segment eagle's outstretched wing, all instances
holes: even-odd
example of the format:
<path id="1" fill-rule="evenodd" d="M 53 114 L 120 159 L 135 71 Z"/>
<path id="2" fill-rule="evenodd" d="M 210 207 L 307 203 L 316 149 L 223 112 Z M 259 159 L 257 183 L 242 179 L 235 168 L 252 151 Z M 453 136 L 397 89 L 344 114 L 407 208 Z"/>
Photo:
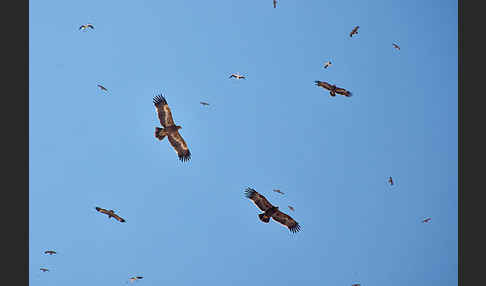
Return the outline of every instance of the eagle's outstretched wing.
<path id="1" fill-rule="evenodd" d="M 257 192 L 253 189 L 248 187 L 245 191 L 245 196 L 254 202 L 254 203 L 260 210 L 264 211 L 264 212 L 273 207 L 274 207 L 265 197 Z"/>
<path id="2" fill-rule="evenodd" d="M 328 90 L 331 90 L 332 88 L 332 87 L 329 83 L 325 82 L 323 82 L 318 80 L 314 82 L 316 83 L 316 85 L 324 88 Z"/>
<path id="3" fill-rule="evenodd" d="M 295 233 L 299 231 L 300 230 L 300 226 L 298 222 L 296 222 L 293 218 L 288 215 L 284 213 L 279 210 L 277 210 L 272 216 L 273 219 L 289 229 L 292 233 Z"/>
<path id="4" fill-rule="evenodd" d="M 114 214 L 110 215 L 120 222 L 126 222 L 126 220 L 116 214 Z"/>
<path id="5" fill-rule="evenodd" d="M 179 159 L 184 162 L 190 160 L 191 156 L 190 150 L 188 148 L 186 143 L 178 131 L 174 131 L 176 132 L 170 132 L 167 137 L 170 143 L 175 150 L 178 155 Z M 160 114 L 159 117 L 160 119 Z"/>
<path id="6" fill-rule="evenodd" d="M 160 95 L 158 95 L 153 98 L 153 102 L 156 108 L 159 120 L 163 127 L 166 128 L 174 125 L 174 123 L 170 109 L 164 97 Z"/>
<path id="7" fill-rule="evenodd" d="M 335 92 L 339 94 L 347 96 L 347 97 L 351 97 L 352 95 L 352 93 L 351 92 L 346 90 L 347 89 L 340 88 L 336 88 L 336 91 Z"/>
<path id="8" fill-rule="evenodd" d="M 108 210 L 98 207 L 95 207 L 95 208 L 98 212 L 103 213 L 109 215 L 109 214 Z"/>

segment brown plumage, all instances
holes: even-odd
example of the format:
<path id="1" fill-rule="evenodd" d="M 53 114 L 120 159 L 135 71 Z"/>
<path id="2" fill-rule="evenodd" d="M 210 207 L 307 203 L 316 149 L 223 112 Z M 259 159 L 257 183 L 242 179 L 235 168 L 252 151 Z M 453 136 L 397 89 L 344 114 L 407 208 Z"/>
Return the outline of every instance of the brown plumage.
<path id="1" fill-rule="evenodd" d="M 277 2 L 276 0 L 273 0 L 273 4 L 274 8 L 276 8 Z"/>
<path id="2" fill-rule="evenodd" d="M 283 195 L 284 194 L 281 190 L 277 189 L 275 189 L 272 191 L 279 193 Z"/>
<path id="3" fill-rule="evenodd" d="M 322 87 L 330 91 L 330 95 L 334 97 L 336 93 L 339 94 L 343 95 L 347 97 L 351 97 L 352 95 L 352 93 L 343 88 L 340 88 L 335 85 L 332 85 L 326 82 L 324 82 L 317 80 L 315 82 L 317 86 Z"/>
<path id="4" fill-rule="evenodd" d="M 393 47 L 397 49 L 398 50 L 400 50 L 400 48 L 397 44 L 393 43 L 392 42 Z"/>
<path id="5" fill-rule="evenodd" d="M 101 213 L 108 215 L 108 219 L 109 218 L 113 217 L 120 222 L 126 222 L 126 220 L 122 218 L 116 214 L 115 214 L 114 210 L 109 210 L 98 207 L 95 207 L 96 210 Z"/>
<path id="6" fill-rule="evenodd" d="M 101 90 L 106 91 L 108 90 L 103 86 L 99 84 L 97 84 L 97 85 Z"/>
<path id="7" fill-rule="evenodd" d="M 55 251 L 51 250 L 47 250 L 43 253 L 51 255 L 58 253 Z"/>
<path id="8" fill-rule="evenodd" d="M 251 188 L 247 188 L 245 191 L 245 196 L 251 200 L 258 208 L 264 212 L 258 215 L 259 218 L 262 222 L 267 223 L 271 220 L 269 219 L 272 218 L 277 222 L 286 227 L 293 233 L 299 232 L 300 228 L 299 223 L 295 221 L 292 217 L 278 210 L 278 208 L 269 203 L 267 199 L 262 195 L 257 192 Z"/>
<path id="9" fill-rule="evenodd" d="M 427 218 L 421 221 L 424 223 L 428 223 L 431 219 L 432 218 Z"/>
<path id="10" fill-rule="evenodd" d="M 165 139 L 166 135 L 170 143 L 178 155 L 179 159 L 184 162 L 191 159 L 191 153 L 186 143 L 182 137 L 179 133 L 178 130 L 182 128 L 181 126 L 176 126 L 174 123 L 171 112 L 166 100 L 163 96 L 159 95 L 154 97 L 153 102 L 156 108 L 159 120 L 161 124 L 164 128 L 155 127 L 155 137 L 160 140 Z"/>
<path id="11" fill-rule="evenodd" d="M 357 26 L 351 31 L 350 36 L 351 38 L 354 34 L 358 34 L 358 32 L 359 26 Z"/>
<path id="12" fill-rule="evenodd" d="M 40 268 L 41 271 L 46 272 L 50 270 L 46 268 Z"/>
<path id="13" fill-rule="evenodd" d="M 236 74 L 231 74 L 229 78 L 232 79 L 230 78 L 242 79 L 246 79 L 246 77 L 242 75 Z"/>

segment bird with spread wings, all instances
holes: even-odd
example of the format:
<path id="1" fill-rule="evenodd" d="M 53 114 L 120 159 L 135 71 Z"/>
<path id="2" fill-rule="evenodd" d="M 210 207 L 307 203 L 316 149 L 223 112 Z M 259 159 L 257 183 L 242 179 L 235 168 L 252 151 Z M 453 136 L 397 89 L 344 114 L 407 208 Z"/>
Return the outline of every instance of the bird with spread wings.
<path id="1" fill-rule="evenodd" d="M 237 73 L 236 74 L 232 73 L 234 74 L 231 74 L 229 78 L 232 79 L 230 78 L 242 79 L 246 79 L 246 77 Z"/>
<path id="2" fill-rule="evenodd" d="M 50 270 L 46 268 L 41 268 L 40 269 L 42 272 L 46 272 Z"/>
<path id="3" fill-rule="evenodd" d="M 352 93 L 343 88 L 340 88 L 335 85 L 332 85 L 326 82 L 324 82 L 317 80 L 315 82 L 317 86 L 321 87 L 330 91 L 330 95 L 334 97 L 337 94 L 335 93 L 340 94 L 345 96 L 348 97 L 352 96 Z"/>
<path id="4" fill-rule="evenodd" d="M 393 43 L 392 42 L 393 47 L 398 50 L 400 50 L 400 48 L 397 44 Z"/>
<path id="5" fill-rule="evenodd" d="M 267 223 L 271 220 L 269 219 L 272 218 L 277 222 L 286 227 L 293 233 L 299 232 L 300 228 L 300 224 L 293 219 L 293 218 L 279 210 L 278 207 L 274 206 L 270 203 L 268 201 L 265 197 L 257 192 L 253 189 L 248 187 L 245 191 L 245 196 L 251 200 L 259 209 L 264 212 L 258 215 L 259 218 L 262 222 Z"/>
<path id="6" fill-rule="evenodd" d="M 55 251 L 51 250 L 47 250 L 43 253 L 51 255 L 58 253 Z"/>
<path id="7" fill-rule="evenodd" d="M 81 30 L 82 28 L 82 30 L 86 30 L 88 28 L 94 29 L 94 26 L 91 24 L 84 24 L 86 25 L 82 25 L 78 28 Z"/>
<path id="8" fill-rule="evenodd" d="M 279 193 L 283 195 L 285 193 L 283 192 L 279 189 L 275 189 L 272 191 Z"/>
<path id="9" fill-rule="evenodd" d="M 430 216 L 429 218 L 427 218 L 421 221 L 424 223 L 428 223 L 431 219 Z"/>
<path id="10" fill-rule="evenodd" d="M 350 36 L 351 38 L 354 34 L 358 34 L 358 32 L 359 26 L 357 26 L 351 31 Z"/>
<path id="11" fill-rule="evenodd" d="M 109 210 L 98 207 L 95 207 L 96 210 L 101 213 L 108 215 L 108 219 L 109 218 L 113 217 L 120 222 L 126 222 L 126 220 L 117 215 L 114 210 Z"/>
<path id="12" fill-rule="evenodd" d="M 129 280 L 131 282 L 133 282 L 137 280 L 143 279 L 143 277 L 141 276 L 133 276 L 135 277 L 130 277 Z"/>
<path id="13" fill-rule="evenodd" d="M 191 156 L 191 153 L 186 143 L 178 131 L 183 127 L 175 125 L 172 116 L 171 111 L 166 100 L 163 96 L 159 95 L 153 98 L 153 102 L 156 108 L 159 120 L 161 125 L 165 128 L 155 127 L 155 137 L 160 140 L 162 140 L 167 136 L 169 142 L 172 146 L 176 152 L 180 160 L 184 162 L 190 160 Z"/>
<path id="14" fill-rule="evenodd" d="M 201 101 L 200 104 L 204 106 L 209 106 L 210 104 L 206 102 Z"/>
<path id="15" fill-rule="evenodd" d="M 324 63 L 324 67 L 325 69 L 332 65 L 331 61 L 328 61 Z"/>
<path id="16" fill-rule="evenodd" d="M 103 86 L 99 84 L 97 84 L 97 85 L 101 90 L 106 91 L 108 90 Z"/>

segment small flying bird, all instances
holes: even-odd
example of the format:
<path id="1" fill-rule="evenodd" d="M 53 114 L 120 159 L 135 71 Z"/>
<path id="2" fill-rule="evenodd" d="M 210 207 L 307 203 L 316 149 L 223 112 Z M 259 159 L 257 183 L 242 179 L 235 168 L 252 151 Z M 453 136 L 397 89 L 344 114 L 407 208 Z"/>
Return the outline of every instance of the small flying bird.
<path id="1" fill-rule="evenodd" d="M 432 218 L 427 218 L 421 221 L 424 223 L 428 223 L 431 219 Z"/>
<path id="2" fill-rule="evenodd" d="M 239 73 L 235 74 L 233 74 L 235 73 L 231 74 L 229 78 L 232 79 L 230 78 L 242 79 L 246 79 L 246 77 L 242 75 L 237 74 Z"/>
<path id="3" fill-rule="evenodd" d="M 284 193 L 278 189 L 274 189 L 273 191 L 279 193 L 283 195 Z"/>
<path id="4" fill-rule="evenodd" d="M 352 286 L 362 286 L 358 283 L 356 284 L 352 284 Z"/>
<path id="5" fill-rule="evenodd" d="M 398 50 L 400 50 L 400 48 L 397 44 L 393 43 L 392 42 L 393 47 L 397 49 Z"/>
<path id="6" fill-rule="evenodd" d="M 210 104 L 206 102 L 202 102 L 201 100 L 200 104 L 204 106 L 209 106 Z"/>
<path id="7" fill-rule="evenodd" d="M 350 36 L 351 38 L 353 35 L 354 34 L 358 34 L 358 32 L 359 26 L 357 26 L 351 31 Z"/>
<path id="8" fill-rule="evenodd" d="M 51 250 L 47 250 L 43 253 L 51 255 L 58 253 L 55 251 Z"/>
<path id="9" fill-rule="evenodd" d="M 293 218 L 286 214 L 282 212 L 276 207 L 269 203 L 267 199 L 262 195 L 257 192 L 253 189 L 248 187 L 245 191 L 246 197 L 250 199 L 259 209 L 264 212 L 258 215 L 258 216 L 261 221 L 265 223 L 269 223 L 271 217 L 277 222 L 288 228 L 292 233 L 296 233 L 300 230 L 300 226 L 298 222 L 296 222 Z"/>
<path id="10" fill-rule="evenodd" d="M 336 93 L 343 95 L 347 97 L 353 96 L 352 95 L 352 93 L 343 88 L 340 88 L 335 85 L 332 85 L 326 82 L 322 82 L 317 80 L 316 82 L 315 80 L 316 85 L 324 88 L 330 91 L 330 95 L 334 97 Z"/>
<path id="11" fill-rule="evenodd" d="M 82 30 L 86 30 L 88 28 L 94 29 L 94 26 L 91 24 L 86 24 L 79 27 L 80 31 L 82 28 Z"/>
<path id="12" fill-rule="evenodd" d="M 275 9 L 276 7 L 277 1 L 275 0 L 273 0 L 273 5 Z"/>
<path id="13" fill-rule="evenodd" d="M 141 276 L 137 276 L 129 278 L 130 282 L 134 282 L 135 281 L 144 278 Z"/>
<path id="14" fill-rule="evenodd" d="M 292 206 L 288 205 L 288 208 L 292 211 L 294 211 L 294 208 Z"/>
<path id="15" fill-rule="evenodd" d="M 46 268 L 40 268 L 41 271 L 46 272 L 50 270 Z"/>
<path id="16" fill-rule="evenodd" d="M 328 62 L 324 63 L 324 68 L 327 68 L 332 65 L 331 61 L 326 61 Z"/>
<path id="17" fill-rule="evenodd" d="M 163 96 L 159 95 L 153 98 L 153 102 L 156 108 L 159 120 L 161 125 L 165 128 L 155 127 L 155 137 L 160 140 L 162 140 L 167 136 L 169 142 L 172 146 L 178 155 L 179 159 L 183 162 L 190 160 L 191 156 L 191 153 L 186 143 L 183 138 L 177 131 L 183 127 L 174 124 L 171 112 L 166 100 Z"/>
<path id="18" fill-rule="evenodd" d="M 395 185 L 394 184 L 394 182 L 391 176 L 390 176 L 388 180 L 388 182 L 390 185 L 391 186 Z"/>
<path id="19" fill-rule="evenodd" d="M 106 91 L 108 90 L 103 86 L 99 84 L 97 84 L 97 85 L 101 90 Z"/>
<path id="20" fill-rule="evenodd" d="M 95 207 L 96 210 L 101 213 L 108 215 L 108 219 L 109 218 L 113 217 L 120 222 L 126 222 L 126 220 L 117 215 L 114 210 L 107 210 L 99 207 Z"/>

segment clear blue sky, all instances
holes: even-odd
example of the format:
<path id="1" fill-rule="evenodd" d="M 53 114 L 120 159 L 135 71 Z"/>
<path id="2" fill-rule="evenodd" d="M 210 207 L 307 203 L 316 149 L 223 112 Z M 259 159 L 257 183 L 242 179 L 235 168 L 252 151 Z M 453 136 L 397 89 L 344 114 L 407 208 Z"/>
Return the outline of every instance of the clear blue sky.
<path id="1" fill-rule="evenodd" d="M 71 1 L 30 1 L 30 130 L 29 269 L 31 285 L 121 285 L 134 275 L 145 276 L 137 285 L 352 285 L 453 285 L 458 285 L 457 75 L 457 1 L 377 1 L 310 1 L 280 0 L 275 10 L 271 0 L 247 1 Z M 159 125 L 151 97 L 163 92 L 192 154 L 191 162 L 181 163 L 166 139 L 160 143 L 154 136 L 154 128 Z M 275 222 L 260 223 L 256 207 L 243 194 L 247 185 L 254 188 L 302 224 L 302 231 L 294 235 Z M 314 85 L 315 80 L 328 81 L 353 91 L 354 97 L 330 97 L 328 92 Z M 124 225 L 94 211 L 95 205 L 115 210 L 128 221 Z M 229 80 L 228 75 L 237 72 L 247 75 L 247 80 Z M 393 176 L 397 185 L 393 191 L 386 186 L 387 176 Z M 79 31 L 80 24 L 93 23 L 96 30 Z M 48 248 L 60 252 L 55 257 L 42 254 Z M 349 32 L 359 24 L 359 34 L 350 39 Z M 322 64 L 329 59 L 334 65 L 324 70 Z M 433 218 L 429 224 L 420 223 L 425 216 Z M 106 86 L 108 94 L 98 89 L 97 83 Z M 40 273 L 39 267 L 48 267 L 52 272 Z M 392 41 L 402 46 L 399 52 L 392 47 Z M 270 190 L 277 188 L 286 193 L 282 196 Z M 200 106 L 199 101 L 209 101 L 210 107 Z"/>

